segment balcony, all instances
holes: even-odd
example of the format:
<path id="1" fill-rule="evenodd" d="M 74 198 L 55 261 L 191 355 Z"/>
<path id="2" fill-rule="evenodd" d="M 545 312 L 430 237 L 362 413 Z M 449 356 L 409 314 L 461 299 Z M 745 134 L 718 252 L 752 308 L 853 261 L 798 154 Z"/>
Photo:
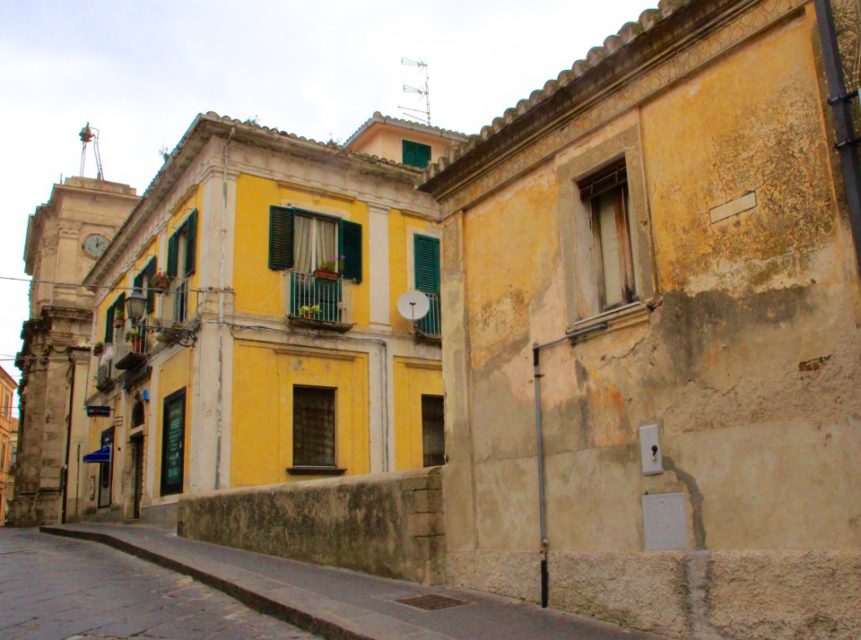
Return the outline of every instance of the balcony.
<path id="1" fill-rule="evenodd" d="M 295 272 L 290 272 L 288 279 L 287 299 L 288 303 L 288 319 L 291 325 L 307 328 L 330 330 L 343 333 L 349 330 L 353 327 L 351 298 L 353 283 L 340 277 L 333 279 Z"/>
<path id="2" fill-rule="evenodd" d="M 429 342 L 438 343 L 441 341 L 441 306 L 439 293 L 430 293 L 424 292 L 429 299 L 430 307 L 428 313 L 422 318 L 414 322 L 414 331 L 416 339 Z"/>
<path id="3" fill-rule="evenodd" d="M 189 325 L 197 313 L 198 292 L 190 290 L 187 280 L 175 281 L 169 290 L 159 294 L 158 311 L 158 319 L 153 321 L 152 327 L 157 327 L 157 337 L 158 341 L 169 345 L 181 341 L 186 347 L 189 341 L 193 344 L 193 333 L 189 329 Z"/>
<path id="4" fill-rule="evenodd" d="M 118 370 L 128 371 L 136 368 L 145 362 L 151 349 L 151 338 L 147 332 L 146 320 L 142 320 L 137 327 L 124 328 L 118 328 L 113 367 Z"/>

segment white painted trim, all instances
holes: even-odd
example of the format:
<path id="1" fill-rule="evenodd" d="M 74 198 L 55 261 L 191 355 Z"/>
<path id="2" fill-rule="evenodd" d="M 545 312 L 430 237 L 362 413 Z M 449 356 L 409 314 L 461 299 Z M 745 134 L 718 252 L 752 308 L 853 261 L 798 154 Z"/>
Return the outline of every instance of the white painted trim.
<path id="1" fill-rule="evenodd" d="M 368 249 L 370 300 L 370 322 L 376 329 L 384 329 L 391 326 L 390 277 L 390 246 L 389 231 L 390 209 L 371 205 L 369 209 Z"/>

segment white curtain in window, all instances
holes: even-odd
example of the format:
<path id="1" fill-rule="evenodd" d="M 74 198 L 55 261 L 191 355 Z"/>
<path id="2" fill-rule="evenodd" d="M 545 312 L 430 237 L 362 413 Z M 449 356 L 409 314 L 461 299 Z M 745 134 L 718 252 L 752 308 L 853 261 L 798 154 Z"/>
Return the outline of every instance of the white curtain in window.
<path id="1" fill-rule="evenodd" d="M 312 227 L 314 220 L 310 218 L 302 216 L 296 216 L 294 222 L 294 268 L 297 273 L 310 274 L 314 268 L 313 260 L 312 233 Z"/>
<path id="2" fill-rule="evenodd" d="M 316 242 L 316 262 L 315 267 L 320 267 L 323 263 L 330 262 L 333 264 L 333 270 L 338 270 L 337 239 L 337 225 L 334 221 L 320 219 L 316 220 L 317 225 Z"/>

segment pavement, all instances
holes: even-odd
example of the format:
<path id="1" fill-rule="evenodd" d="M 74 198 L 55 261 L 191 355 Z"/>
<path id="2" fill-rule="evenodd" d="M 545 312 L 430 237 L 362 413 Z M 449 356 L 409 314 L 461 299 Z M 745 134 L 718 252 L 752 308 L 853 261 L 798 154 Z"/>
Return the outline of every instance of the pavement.
<path id="1" fill-rule="evenodd" d="M 0 527 L 0 640 L 104 640 L 108 638 L 164 639 L 249 640 L 281 639 L 308 640 L 319 638 L 279 620 L 255 611 L 232 598 L 193 579 L 96 543 L 44 535 L 35 530 Z"/>
<path id="2" fill-rule="evenodd" d="M 179 537 L 173 531 L 141 525 L 75 524 L 40 528 L 46 533 L 100 542 L 193 578 L 227 594 L 256 610 L 323 637 L 341 640 L 528 640 L 642 640 L 659 638 L 651 634 L 626 630 L 616 626 L 488 594 L 449 588 L 427 587 L 410 582 L 381 578 L 347 570 L 309 564 Z M 402 601 L 427 596 L 418 601 Z"/>

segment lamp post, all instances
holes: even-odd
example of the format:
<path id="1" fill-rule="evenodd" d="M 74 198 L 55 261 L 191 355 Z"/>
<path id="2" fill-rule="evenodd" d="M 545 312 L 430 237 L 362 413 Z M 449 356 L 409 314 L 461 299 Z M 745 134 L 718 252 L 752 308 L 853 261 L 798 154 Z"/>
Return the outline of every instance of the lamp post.
<path id="1" fill-rule="evenodd" d="M 133 326 L 137 326 L 146 311 L 147 297 L 139 290 L 135 290 L 126 298 L 126 315 L 131 321 Z"/>

